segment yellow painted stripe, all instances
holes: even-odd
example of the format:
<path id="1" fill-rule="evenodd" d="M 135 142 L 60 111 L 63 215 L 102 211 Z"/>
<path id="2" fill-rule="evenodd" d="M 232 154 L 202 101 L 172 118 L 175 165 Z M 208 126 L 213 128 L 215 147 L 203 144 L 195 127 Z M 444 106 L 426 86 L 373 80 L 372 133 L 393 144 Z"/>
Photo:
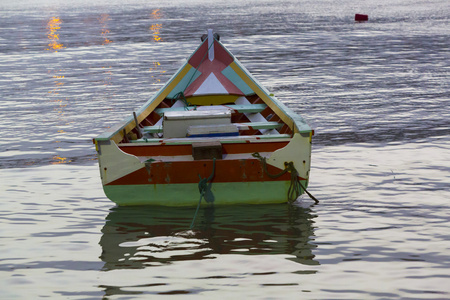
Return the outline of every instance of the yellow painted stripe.
<path id="1" fill-rule="evenodd" d="M 285 124 L 286 123 L 294 132 L 294 122 L 278 105 L 274 103 L 273 99 L 263 90 L 260 87 L 253 79 L 249 77 L 247 73 L 242 70 L 241 67 L 236 64 L 236 62 L 232 62 L 230 65 L 231 67 L 241 78 L 264 102 L 268 106 L 275 112 L 275 114 L 279 116 Z"/>
<path id="2" fill-rule="evenodd" d="M 137 117 L 139 124 L 143 120 L 158 106 L 186 75 L 193 66 L 186 64 L 175 76 L 165 87 L 164 86 L 157 95 L 149 104 Z M 123 138 L 123 129 L 125 129 L 126 133 L 130 132 L 136 125 L 133 118 L 133 120 L 123 127 L 111 138 L 114 142 L 119 143 Z"/>
<path id="3" fill-rule="evenodd" d="M 192 68 L 192 66 L 188 64 L 186 64 L 184 68 L 180 70 L 176 77 L 167 85 L 166 86 L 164 90 L 159 93 L 159 94 L 146 109 L 142 112 L 138 118 L 139 123 L 140 122 L 144 119 L 161 103 L 178 84 L 187 74 Z"/>
<path id="4" fill-rule="evenodd" d="M 221 105 L 231 103 L 233 103 L 240 97 L 236 95 L 207 95 L 205 96 L 195 96 L 187 98 L 187 100 L 190 104 L 195 105 Z"/>

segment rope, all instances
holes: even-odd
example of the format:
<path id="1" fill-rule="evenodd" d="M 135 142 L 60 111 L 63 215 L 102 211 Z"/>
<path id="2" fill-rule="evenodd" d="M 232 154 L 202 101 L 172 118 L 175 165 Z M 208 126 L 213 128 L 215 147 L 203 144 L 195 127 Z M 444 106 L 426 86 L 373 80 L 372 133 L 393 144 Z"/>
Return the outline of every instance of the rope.
<path id="1" fill-rule="evenodd" d="M 201 203 L 202 198 L 205 198 L 205 202 L 214 202 L 214 196 L 211 191 L 211 187 L 213 178 L 215 174 L 216 159 L 214 157 L 213 162 L 213 169 L 211 175 L 207 178 L 203 178 L 199 175 L 200 180 L 198 185 L 200 196 L 198 204 L 193 219 L 191 223 L 190 229 L 192 229 L 194 225 Z M 184 92 L 190 84 L 196 73 L 197 73 L 200 66 L 203 62 L 208 54 L 209 51 L 215 42 L 213 41 L 205 53 L 205 54 L 192 75 L 184 89 L 176 94 L 173 98 L 175 100 L 182 100 L 185 106 L 185 110 L 188 110 L 188 107 L 193 105 L 187 101 Z M 194 106 L 194 111 L 198 107 Z"/>
<path id="2" fill-rule="evenodd" d="M 185 96 L 183 91 L 181 91 L 174 95 L 172 102 L 172 106 L 174 102 L 174 100 L 178 100 L 182 101 L 185 107 L 184 108 L 185 110 L 189 110 L 188 106 L 192 106 L 193 105 L 189 102 L 187 100 Z M 195 110 L 197 110 L 197 106 L 195 104 L 194 109 Z"/>
<path id="3" fill-rule="evenodd" d="M 290 171 L 291 175 L 290 186 L 287 193 L 288 201 L 289 203 L 293 203 L 301 194 L 301 188 L 306 192 L 311 199 L 315 201 L 315 204 L 318 204 L 319 202 L 312 194 L 307 191 L 305 187 L 301 184 L 298 171 L 295 168 L 293 162 L 284 162 L 285 169 L 277 174 L 270 174 L 267 168 L 266 158 L 261 156 L 257 151 L 251 155 L 258 159 L 259 159 L 267 176 L 273 179 L 278 178 Z"/>
<path id="4" fill-rule="evenodd" d="M 194 225 L 197 216 L 201 203 L 202 198 L 205 198 L 206 203 L 207 202 L 213 202 L 214 200 L 214 196 L 211 191 L 212 180 L 213 180 L 215 173 L 216 164 L 216 160 L 214 157 L 213 162 L 213 169 L 211 175 L 207 178 L 203 178 L 199 175 L 198 175 L 200 179 L 198 186 L 199 191 L 200 195 L 199 201 L 193 219 L 191 223 L 190 229 L 192 229 Z M 210 183 L 209 185 L 207 184 Z"/>

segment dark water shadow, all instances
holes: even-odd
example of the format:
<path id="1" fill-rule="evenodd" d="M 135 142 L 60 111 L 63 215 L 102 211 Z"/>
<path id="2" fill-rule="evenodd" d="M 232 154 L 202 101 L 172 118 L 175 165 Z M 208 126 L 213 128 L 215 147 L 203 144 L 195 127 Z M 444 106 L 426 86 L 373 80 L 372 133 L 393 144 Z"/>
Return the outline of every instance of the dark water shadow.
<path id="1" fill-rule="evenodd" d="M 100 257 L 104 263 L 103 271 L 107 271 L 119 269 L 137 269 L 173 263 L 177 261 L 213 259 L 218 255 L 227 254 L 258 255 L 283 254 L 290 255 L 288 259 L 304 265 L 316 265 L 320 264 L 314 259 L 313 249 L 317 246 L 310 243 L 314 238 L 314 215 L 309 208 L 305 208 L 288 205 L 252 205 L 254 206 L 202 207 L 199 212 L 194 230 L 189 229 L 196 208 L 138 207 L 114 207 L 106 218 L 106 222 L 102 230 L 103 234 L 100 241 L 102 252 Z"/>

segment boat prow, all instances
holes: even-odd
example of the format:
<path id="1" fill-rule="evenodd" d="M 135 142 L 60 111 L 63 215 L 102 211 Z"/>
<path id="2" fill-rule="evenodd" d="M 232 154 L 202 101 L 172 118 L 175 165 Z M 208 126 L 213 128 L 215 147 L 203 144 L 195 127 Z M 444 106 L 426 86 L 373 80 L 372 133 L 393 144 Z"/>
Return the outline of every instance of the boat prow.
<path id="1" fill-rule="evenodd" d="M 161 205 L 172 206 L 197 205 L 199 195 L 210 195 L 204 200 L 218 204 L 240 204 L 281 203 L 295 200 L 308 186 L 310 167 L 312 130 L 301 116 L 285 106 L 256 80 L 213 34 L 210 30 L 208 35 L 180 69 L 172 77 L 149 101 L 127 119 L 94 139 L 98 155 L 103 187 L 107 197 L 119 205 Z M 296 193 L 292 193 L 294 185 Z"/>

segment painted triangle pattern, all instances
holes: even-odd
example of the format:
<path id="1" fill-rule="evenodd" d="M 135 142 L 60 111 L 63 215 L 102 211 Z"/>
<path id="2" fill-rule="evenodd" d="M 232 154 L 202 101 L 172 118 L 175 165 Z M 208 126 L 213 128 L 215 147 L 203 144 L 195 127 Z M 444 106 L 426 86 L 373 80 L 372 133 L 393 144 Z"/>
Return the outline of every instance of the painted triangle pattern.
<path id="1" fill-rule="evenodd" d="M 182 76 L 175 79 L 176 85 L 170 92 L 167 97 L 171 99 L 180 92 L 184 93 L 185 97 L 209 95 L 236 95 L 240 96 L 249 95 L 254 93 L 250 87 L 234 72 L 230 65 L 235 61 L 234 56 L 226 50 L 224 46 L 215 39 L 213 47 L 209 48 L 207 40 L 191 55 L 186 64 L 188 68 L 186 73 Z M 213 50 L 215 54 L 208 57 L 208 50 Z M 211 60 L 207 58 L 214 58 Z"/>
<path id="2" fill-rule="evenodd" d="M 193 94 L 194 95 L 198 95 L 217 94 L 228 94 L 227 90 L 214 74 L 215 73 L 210 73 L 209 75 L 203 82 L 200 86 Z"/>

